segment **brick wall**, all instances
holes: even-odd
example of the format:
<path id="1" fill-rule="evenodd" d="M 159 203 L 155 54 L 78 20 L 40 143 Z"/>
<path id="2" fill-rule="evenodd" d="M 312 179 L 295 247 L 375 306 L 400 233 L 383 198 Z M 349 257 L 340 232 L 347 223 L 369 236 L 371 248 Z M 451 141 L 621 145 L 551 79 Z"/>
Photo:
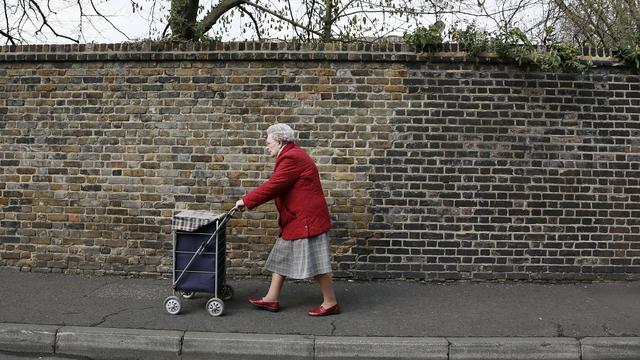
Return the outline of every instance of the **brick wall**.
<path id="1" fill-rule="evenodd" d="M 264 150 L 265 129 L 274 122 L 288 122 L 299 132 L 300 142 L 317 162 L 332 215 L 336 275 L 358 279 L 399 278 L 435 280 L 466 279 L 577 280 L 640 279 L 640 78 L 601 50 L 584 49 L 598 66 L 586 75 L 543 73 L 490 58 L 467 58 L 452 44 L 438 52 L 417 54 L 404 45 L 317 45 L 238 43 L 195 46 L 145 43 L 133 44 L 1 47 L 0 57 L 0 265 L 28 270 L 157 275 L 171 272 L 171 216 L 185 208 L 224 212 L 244 193 L 269 177 L 273 162 Z M 275 207 L 271 203 L 232 219 L 229 228 L 229 276 L 259 276 L 277 230 Z"/>

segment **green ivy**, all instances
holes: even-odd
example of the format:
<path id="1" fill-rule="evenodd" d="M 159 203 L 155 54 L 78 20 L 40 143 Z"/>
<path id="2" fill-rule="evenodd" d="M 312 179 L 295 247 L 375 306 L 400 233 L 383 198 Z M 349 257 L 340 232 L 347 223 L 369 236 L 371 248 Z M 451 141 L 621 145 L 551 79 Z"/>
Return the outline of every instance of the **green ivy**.
<path id="1" fill-rule="evenodd" d="M 589 62 L 585 64 L 580 61 L 581 52 L 578 47 L 568 43 L 553 40 L 548 44 L 541 46 L 535 46 L 523 31 L 516 27 L 505 25 L 501 27 L 496 34 L 492 34 L 483 29 L 478 28 L 474 23 L 463 29 L 454 28 L 451 32 L 451 39 L 461 45 L 469 56 L 477 56 L 484 52 L 494 52 L 501 58 L 512 61 L 520 66 L 529 65 L 537 65 L 541 71 L 550 72 L 566 71 L 571 72 L 583 72 L 593 65 Z M 412 34 L 405 34 L 405 41 L 416 46 L 416 49 L 421 50 L 430 45 L 440 44 L 442 40 L 442 33 L 445 25 L 436 23 L 428 28 L 420 27 Z M 638 68 L 640 68 L 640 35 L 635 50 L 635 59 Z M 555 39 L 554 28 L 546 28 L 548 39 Z"/>
<path id="2" fill-rule="evenodd" d="M 617 49 L 614 53 L 614 56 L 620 60 L 628 64 L 634 68 L 636 72 L 640 72 L 640 29 L 637 30 L 633 40 L 630 44 L 623 44 L 619 45 Z"/>
<path id="3" fill-rule="evenodd" d="M 531 43 L 526 34 L 516 27 L 505 27 L 492 39 L 493 47 L 498 55 L 499 56 L 506 59 L 510 59 L 520 66 L 528 64 L 535 63 L 534 59 L 537 51 L 536 47 Z"/>
<path id="4" fill-rule="evenodd" d="M 557 55 L 560 61 L 560 64 L 563 70 L 571 72 L 583 72 L 594 66 L 590 60 L 586 65 L 581 62 L 578 58 L 583 54 L 580 48 L 574 45 L 567 43 L 562 42 L 552 45 L 553 49 Z"/>
<path id="5" fill-rule="evenodd" d="M 451 37 L 453 41 L 461 45 L 464 50 L 471 56 L 477 56 L 481 53 L 486 52 L 491 50 L 491 39 L 490 35 L 487 31 L 476 27 L 475 23 L 473 23 L 463 30 L 463 29 L 454 28 L 451 33 Z"/>
<path id="6" fill-rule="evenodd" d="M 615 55 L 617 58 L 634 67 L 637 72 L 640 71 L 640 45 L 636 45 L 632 47 L 618 48 Z"/>
<path id="7" fill-rule="evenodd" d="M 417 50 L 421 51 L 431 46 L 442 44 L 443 40 L 443 35 L 445 27 L 445 23 L 438 21 L 427 28 L 423 27 L 419 27 L 412 33 L 405 33 L 404 38 L 405 42 L 415 46 Z"/>

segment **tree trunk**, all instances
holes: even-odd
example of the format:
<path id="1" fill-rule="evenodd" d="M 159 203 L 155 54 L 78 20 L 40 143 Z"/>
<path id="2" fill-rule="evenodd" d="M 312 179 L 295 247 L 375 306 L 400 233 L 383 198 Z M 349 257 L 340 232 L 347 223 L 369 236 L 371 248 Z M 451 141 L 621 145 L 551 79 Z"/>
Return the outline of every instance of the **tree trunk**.
<path id="1" fill-rule="evenodd" d="M 311 32 L 319 36 L 324 35 L 299 23 L 294 20 L 281 15 L 274 11 L 248 0 L 223 0 L 210 10 L 201 21 L 197 21 L 197 13 L 199 4 L 199 0 L 172 0 L 171 17 L 169 22 L 173 35 L 179 39 L 188 40 L 199 41 L 226 12 L 241 5 L 245 5 L 250 6 L 257 10 L 271 15 L 279 19 Z M 328 26 L 325 26 L 326 36 L 327 41 L 331 39 L 331 34 L 333 5 L 331 0 L 325 0 L 330 7 L 325 15 L 325 19 L 328 19 Z"/>
<path id="2" fill-rule="evenodd" d="M 334 6 L 333 0 L 325 0 L 325 13 L 323 21 L 323 27 L 322 40 L 325 42 L 329 42 L 331 39 L 331 32 L 333 21 L 332 22 Z"/>
<path id="3" fill-rule="evenodd" d="M 171 0 L 171 5 L 170 18 L 169 22 L 173 36 L 181 40 L 185 40 L 198 41 L 203 32 L 199 31 L 197 23 L 197 13 L 199 4 L 199 0 Z"/>

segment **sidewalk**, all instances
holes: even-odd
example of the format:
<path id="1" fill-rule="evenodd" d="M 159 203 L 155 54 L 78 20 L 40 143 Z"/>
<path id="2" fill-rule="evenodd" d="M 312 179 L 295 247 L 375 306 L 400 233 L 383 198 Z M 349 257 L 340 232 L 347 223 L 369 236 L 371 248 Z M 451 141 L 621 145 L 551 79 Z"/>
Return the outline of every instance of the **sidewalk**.
<path id="1" fill-rule="evenodd" d="M 204 307 L 211 295 L 202 294 L 184 302 L 181 315 L 171 316 L 164 311 L 163 300 L 172 293 L 170 280 L 111 277 L 93 277 L 44 273 L 26 273 L 0 268 L 0 354 L 20 352 L 82 356 L 93 359 L 232 359 L 236 358 L 311 359 L 363 358 L 468 359 L 640 359 L 640 282 L 595 283 L 591 284 L 472 283 L 360 282 L 336 281 L 335 288 L 343 311 L 341 315 L 318 318 L 308 317 L 305 312 L 321 302 L 319 288 L 310 282 L 288 282 L 283 290 L 280 313 L 273 313 L 253 308 L 245 299 L 250 296 L 261 296 L 267 288 L 267 280 L 228 280 L 235 291 L 234 299 L 225 302 L 224 316 L 211 317 Z"/>

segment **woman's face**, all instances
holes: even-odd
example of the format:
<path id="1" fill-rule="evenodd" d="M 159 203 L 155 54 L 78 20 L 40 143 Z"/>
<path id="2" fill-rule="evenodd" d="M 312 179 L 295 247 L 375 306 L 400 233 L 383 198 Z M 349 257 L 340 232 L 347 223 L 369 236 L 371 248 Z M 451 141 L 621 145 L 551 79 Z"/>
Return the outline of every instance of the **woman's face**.
<path id="1" fill-rule="evenodd" d="M 273 140 L 271 136 L 272 135 L 268 135 L 266 142 L 266 146 L 270 153 L 272 157 L 278 156 L 277 155 L 281 147 L 281 143 Z"/>

